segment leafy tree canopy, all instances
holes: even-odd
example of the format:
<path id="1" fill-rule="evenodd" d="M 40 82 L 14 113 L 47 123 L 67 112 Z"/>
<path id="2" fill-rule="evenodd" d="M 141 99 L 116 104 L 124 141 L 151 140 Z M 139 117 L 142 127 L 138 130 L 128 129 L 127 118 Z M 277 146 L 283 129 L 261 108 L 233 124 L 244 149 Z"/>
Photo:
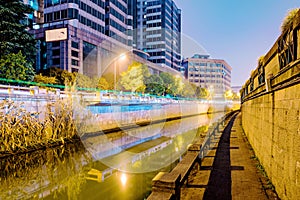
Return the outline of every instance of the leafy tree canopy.
<path id="1" fill-rule="evenodd" d="M 31 81 L 33 80 L 34 76 L 34 70 L 32 66 L 26 61 L 25 56 L 23 56 L 21 52 L 17 53 L 18 54 L 12 53 L 8 54 L 1 57 L 0 62 L 0 77 L 3 78 L 16 80 Z"/>
<path id="2" fill-rule="evenodd" d="M 147 79 L 146 77 L 145 85 L 146 83 L 146 88 L 145 92 L 148 93 L 155 95 L 161 95 L 163 94 L 165 89 L 163 80 L 162 79 L 159 75 L 153 74 L 154 75 L 150 75 Z"/>
<path id="3" fill-rule="evenodd" d="M 51 67 L 41 71 L 42 75 L 50 77 L 55 77 L 56 81 L 56 84 L 61 85 L 66 85 L 70 86 L 74 84 L 76 76 L 76 74 L 74 73 L 69 72 L 56 67 Z"/>
<path id="4" fill-rule="evenodd" d="M 175 79 L 174 76 L 169 73 L 165 72 L 161 72 L 163 73 L 160 73 L 160 77 L 161 77 L 164 83 L 165 90 L 165 94 L 174 94 Z"/>
<path id="5" fill-rule="evenodd" d="M 150 73 L 147 67 L 148 66 L 142 65 L 143 64 L 137 62 L 133 62 L 128 68 L 128 70 L 124 72 L 122 72 L 121 77 L 120 83 L 124 88 L 125 90 L 129 90 L 133 92 L 144 92 L 146 88 L 145 82 L 146 78 L 150 76 Z"/>
<path id="6" fill-rule="evenodd" d="M 29 23 L 26 22 L 26 14 L 29 14 L 33 12 L 33 9 L 29 5 L 25 5 L 22 0 L 0 0 L 0 57 L 13 53 L 18 53 L 20 50 L 24 56 L 29 63 L 33 64 L 35 60 L 35 55 L 36 51 L 35 46 L 36 43 L 33 35 L 28 32 L 29 27 Z"/>
<path id="7" fill-rule="evenodd" d="M 49 84 L 56 84 L 56 78 L 54 77 L 43 76 L 42 74 L 37 74 L 36 76 L 35 74 L 34 80 L 35 82 Z"/>
<path id="8" fill-rule="evenodd" d="M 101 77 L 98 81 L 97 88 L 103 90 L 108 90 L 109 88 L 109 84 L 105 78 L 103 77 Z"/>

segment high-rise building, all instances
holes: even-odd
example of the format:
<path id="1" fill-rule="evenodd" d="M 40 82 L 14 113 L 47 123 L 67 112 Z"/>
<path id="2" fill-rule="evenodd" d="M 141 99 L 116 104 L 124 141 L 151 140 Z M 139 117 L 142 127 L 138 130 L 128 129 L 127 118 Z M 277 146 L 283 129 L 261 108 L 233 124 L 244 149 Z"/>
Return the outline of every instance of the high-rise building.
<path id="1" fill-rule="evenodd" d="M 44 0 L 23 0 L 24 4 L 30 5 L 34 10 L 34 12 L 28 16 L 29 25 L 30 23 L 32 27 L 33 26 L 36 24 L 40 24 L 44 22 L 44 17 L 43 13 L 44 7 Z"/>
<path id="2" fill-rule="evenodd" d="M 218 97 L 223 97 L 224 92 L 231 89 L 231 71 L 232 69 L 226 61 L 219 59 L 211 59 L 209 55 L 203 55 L 195 54 L 193 57 L 187 58 L 183 60 L 183 65 L 185 69 L 185 75 L 189 82 L 193 83 L 196 85 L 209 90 L 214 93 Z"/>
<path id="3" fill-rule="evenodd" d="M 133 35 L 133 47 L 146 52 L 150 55 L 149 60 L 163 67 L 165 66 L 170 67 L 177 70 L 180 70 L 181 51 L 181 10 L 177 8 L 176 3 L 172 0 L 130 0 L 133 8 L 133 26 L 134 30 Z"/>
<path id="4" fill-rule="evenodd" d="M 125 49 L 132 45 L 132 16 L 129 10 L 127 1 L 123 0 L 44 0 L 44 24 L 32 30 L 39 41 L 38 46 L 37 71 L 54 66 L 72 72 L 79 72 L 91 76 L 101 75 L 104 69 L 107 65 L 106 60 L 111 59 L 112 55 L 117 55 L 121 49 Z"/>

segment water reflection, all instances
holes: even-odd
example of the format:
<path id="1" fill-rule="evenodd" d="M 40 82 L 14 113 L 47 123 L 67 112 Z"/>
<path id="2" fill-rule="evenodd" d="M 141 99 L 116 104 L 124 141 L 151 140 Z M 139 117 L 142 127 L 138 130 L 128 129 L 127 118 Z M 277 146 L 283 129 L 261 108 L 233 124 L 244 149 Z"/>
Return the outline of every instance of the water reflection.
<path id="1" fill-rule="evenodd" d="M 222 113 L 209 118 L 207 115 L 185 118 L 159 124 L 155 124 L 130 130 L 92 137 L 85 138 L 82 142 L 62 148 L 48 149 L 28 154 L 24 154 L 0 159 L 0 199 L 131 199 L 142 199 L 151 193 L 151 181 L 158 171 L 170 171 L 175 165 L 186 150 L 188 145 L 192 143 L 194 139 L 201 136 L 208 129 L 208 125 L 222 116 Z"/>
<path id="2" fill-rule="evenodd" d="M 192 143 L 195 138 L 199 136 L 200 126 L 204 131 L 206 126 L 218 119 L 223 114 L 218 114 L 213 117 L 212 116 L 202 115 L 166 122 L 151 125 L 130 130 L 125 130 L 107 135 L 103 134 L 93 137 L 83 139 L 83 142 L 86 148 L 91 154 L 94 160 L 99 161 L 105 165 L 105 167 L 101 166 L 99 170 L 101 171 L 103 177 L 107 176 L 115 169 L 132 173 L 142 173 L 150 171 L 156 171 L 171 164 L 174 160 L 179 158 L 186 150 L 187 146 Z"/>
<path id="3" fill-rule="evenodd" d="M 81 187 L 86 181 L 85 174 L 89 169 L 89 164 L 91 160 L 81 143 L 76 144 L 78 145 L 69 145 L 62 148 L 46 149 L 28 154 L 24 154 L 16 156 L 12 156 L 0 159 L 0 199 L 23 199 L 42 198 L 47 196 L 52 193 L 54 195 L 62 192 L 67 193 L 69 198 L 74 199 L 77 197 L 80 192 Z"/>

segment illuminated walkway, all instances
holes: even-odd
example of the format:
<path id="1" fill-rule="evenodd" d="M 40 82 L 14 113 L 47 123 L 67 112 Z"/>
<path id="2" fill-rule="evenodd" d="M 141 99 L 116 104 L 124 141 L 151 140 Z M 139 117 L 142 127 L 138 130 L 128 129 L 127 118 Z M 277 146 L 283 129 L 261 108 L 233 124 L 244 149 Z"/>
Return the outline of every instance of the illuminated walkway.
<path id="1" fill-rule="evenodd" d="M 262 170 L 258 170 L 257 164 L 258 165 L 251 147 L 248 143 L 243 131 L 241 124 L 241 114 L 238 114 L 235 118 L 234 116 L 227 127 L 226 127 L 218 145 L 210 151 L 207 157 L 204 158 L 200 171 L 194 169 L 189 176 L 189 184 L 181 189 L 181 199 L 206 199 L 210 200 L 217 199 L 243 199 L 241 200 L 250 199 L 276 199 L 276 194 L 272 191 L 271 186 L 267 184 L 267 178 L 262 175 Z"/>

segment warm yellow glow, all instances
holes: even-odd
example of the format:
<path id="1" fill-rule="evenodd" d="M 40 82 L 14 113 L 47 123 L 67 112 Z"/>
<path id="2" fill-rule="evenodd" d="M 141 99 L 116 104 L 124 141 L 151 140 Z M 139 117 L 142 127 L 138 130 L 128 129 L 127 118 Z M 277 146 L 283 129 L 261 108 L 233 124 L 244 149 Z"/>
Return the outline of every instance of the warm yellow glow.
<path id="1" fill-rule="evenodd" d="M 123 54 L 120 54 L 119 59 L 122 60 L 126 58 L 126 54 L 125 53 L 121 53 Z"/>
<path id="2" fill-rule="evenodd" d="M 121 182 L 123 186 L 125 186 L 127 181 L 127 177 L 126 174 L 122 173 L 121 176 Z"/>

